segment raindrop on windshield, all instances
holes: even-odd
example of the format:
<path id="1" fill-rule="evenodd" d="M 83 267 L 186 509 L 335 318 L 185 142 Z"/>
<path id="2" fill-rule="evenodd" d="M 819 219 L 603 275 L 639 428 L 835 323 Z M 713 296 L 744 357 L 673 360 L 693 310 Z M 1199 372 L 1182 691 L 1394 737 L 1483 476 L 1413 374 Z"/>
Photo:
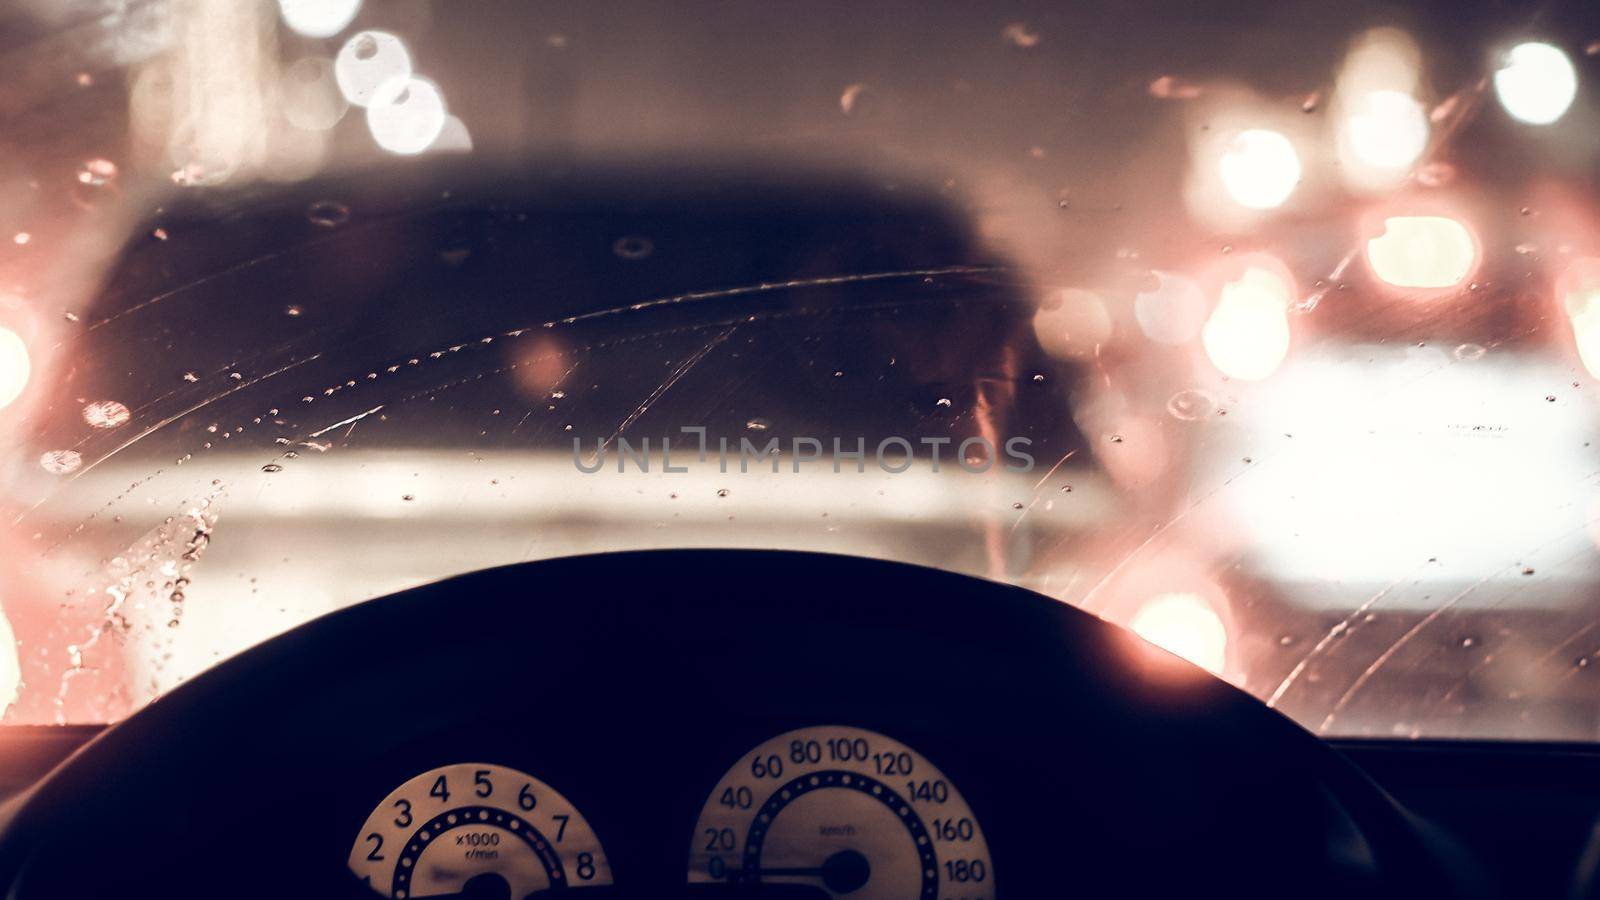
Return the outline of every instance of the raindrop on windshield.
<path id="1" fill-rule="evenodd" d="M 1184 390 L 1173 395 L 1168 401 L 1167 410 L 1170 415 L 1181 421 L 1194 421 L 1209 416 L 1217 407 L 1210 394 L 1201 390 Z"/>
<path id="2" fill-rule="evenodd" d="M 613 253 L 624 260 L 639 260 L 648 257 L 653 251 L 653 243 L 649 238 L 635 235 L 629 235 L 617 239 L 612 247 Z"/>
<path id="3" fill-rule="evenodd" d="M 283 471 L 283 467 L 279 464 L 275 463 L 270 463 L 263 466 L 261 470 L 262 471 L 269 474 L 276 473 Z"/>
<path id="4" fill-rule="evenodd" d="M 77 175 L 77 179 L 81 184 L 92 187 L 98 187 L 103 186 L 111 182 L 116 178 L 118 171 L 116 164 L 103 158 L 94 158 L 81 163 Z"/>
<path id="5" fill-rule="evenodd" d="M 105 400 L 88 403 L 82 410 L 82 415 L 86 423 L 95 428 L 110 429 L 119 427 L 127 423 L 131 417 L 131 412 L 127 406 L 117 401 Z"/>
<path id="6" fill-rule="evenodd" d="M 1485 347 L 1476 343 L 1464 343 L 1454 348 L 1453 355 L 1456 360 L 1464 362 L 1472 362 L 1483 358 L 1487 351 Z"/>
<path id="7" fill-rule="evenodd" d="M 772 424 L 767 420 L 763 418 L 752 418 L 746 422 L 746 429 L 753 431 L 768 431 Z"/>
<path id="8" fill-rule="evenodd" d="M 41 467 L 47 472 L 58 475 L 67 474 L 77 470 L 82 465 L 82 456 L 78 451 L 66 449 L 47 451 L 41 455 L 39 462 Z"/>
<path id="9" fill-rule="evenodd" d="M 1038 33 L 1030 30 L 1024 22 L 1013 22 L 1006 25 L 1002 33 L 1003 38 L 1015 46 L 1021 48 L 1031 48 L 1038 45 L 1040 38 Z"/>
<path id="10" fill-rule="evenodd" d="M 343 224 L 349 220 L 350 212 L 348 207 L 338 202 L 325 200 L 312 203 L 307 211 L 307 218 L 313 224 L 323 227 L 332 228 Z"/>

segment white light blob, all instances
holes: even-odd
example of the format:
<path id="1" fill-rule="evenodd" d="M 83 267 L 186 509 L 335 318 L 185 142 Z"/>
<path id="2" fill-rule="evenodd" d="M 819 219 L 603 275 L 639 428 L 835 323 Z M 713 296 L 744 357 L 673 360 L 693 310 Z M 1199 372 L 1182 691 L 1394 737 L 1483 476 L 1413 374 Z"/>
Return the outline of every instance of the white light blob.
<path id="1" fill-rule="evenodd" d="M 1169 593 L 1156 596 L 1139 608 L 1130 621 L 1130 628 L 1142 638 L 1215 674 L 1220 674 L 1225 667 L 1228 636 L 1221 618 L 1213 607 L 1201 596 L 1191 593 Z"/>
<path id="2" fill-rule="evenodd" d="M 12 625 L 4 614 L 0 611 L 0 715 L 16 700 L 21 688 L 20 653 Z"/>
<path id="3" fill-rule="evenodd" d="M 1459 284 L 1466 279 L 1476 265 L 1478 252 L 1477 246 L 1465 225 L 1453 219 L 1440 216 L 1405 216 L 1385 218 L 1385 233 L 1367 241 L 1367 258 L 1374 273 L 1384 282 L 1402 288 L 1448 288 Z"/>
<path id="4" fill-rule="evenodd" d="M 1513 47 L 1507 54 L 1506 65 L 1495 73 L 1493 79 L 1496 94 L 1502 105 L 1513 118 L 1529 124 L 1540 125 L 1550 124 L 1561 118 L 1572 104 L 1577 92 L 1577 73 L 1569 57 L 1559 48 L 1540 42 L 1527 42 Z"/>
<path id="5" fill-rule="evenodd" d="M 1404 170 L 1411 166 L 1421 155 L 1426 147 L 1429 131 L 1427 115 L 1418 101 L 1408 94 L 1394 90 L 1376 90 L 1364 94 L 1353 103 L 1344 120 L 1343 133 L 1349 149 L 1357 161 L 1371 167 L 1388 170 Z"/>
<path id="6" fill-rule="evenodd" d="M 333 36 L 350 24 L 362 5 L 362 0 L 277 0 L 285 24 L 293 31 L 303 36 L 313 38 L 325 38 Z"/>
<path id="7" fill-rule="evenodd" d="M 1267 269 L 1251 267 L 1236 280 L 1223 285 L 1218 302 L 1202 329 L 1202 342 L 1208 357 L 1220 372 L 1232 378 L 1250 381 L 1264 380 L 1275 371 L 1286 357 L 1290 342 L 1287 310 L 1291 300 L 1290 289 L 1279 276 Z"/>
<path id="8" fill-rule="evenodd" d="M 1194 281 L 1182 275 L 1157 270 L 1154 274 L 1158 281 L 1156 287 L 1135 296 L 1134 311 L 1136 322 L 1147 338 L 1160 344 L 1175 345 L 1186 343 L 1198 335 L 1206 317 L 1204 293 Z"/>
<path id="9" fill-rule="evenodd" d="M 415 155 L 428 149 L 440 135 L 448 118 L 443 97 L 434 84 L 422 78 L 409 77 L 390 81 L 375 93 L 367 110 L 367 124 L 376 143 L 385 150 L 399 155 Z"/>
<path id="10" fill-rule="evenodd" d="M 409 77 L 413 70 L 409 53 L 399 37 L 383 31 L 364 31 L 352 36 L 341 48 L 334 62 L 335 77 L 340 91 L 350 103 L 359 106 L 368 106 L 381 87 L 392 81 Z"/>
<path id="11" fill-rule="evenodd" d="M 1295 189 L 1301 177 L 1301 164 L 1294 147 L 1287 137 L 1276 131 L 1258 128 L 1242 131 L 1231 140 L 1219 161 L 1219 171 L 1225 190 L 1234 201 L 1250 209 L 1262 210 L 1280 207 Z"/>
<path id="12" fill-rule="evenodd" d="M 7 407 L 21 396 L 29 380 L 31 372 L 30 358 L 26 344 L 16 333 L 4 327 L 0 327 L 0 409 Z"/>

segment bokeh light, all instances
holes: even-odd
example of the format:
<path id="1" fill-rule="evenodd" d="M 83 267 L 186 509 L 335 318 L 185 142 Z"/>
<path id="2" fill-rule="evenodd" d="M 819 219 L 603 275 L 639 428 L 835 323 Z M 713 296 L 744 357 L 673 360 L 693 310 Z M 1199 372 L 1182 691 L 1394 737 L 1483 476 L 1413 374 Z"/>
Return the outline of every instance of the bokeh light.
<path id="1" fill-rule="evenodd" d="M 1301 177 L 1301 163 L 1292 143 L 1280 132 L 1260 128 L 1241 131 L 1228 144 L 1219 161 L 1219 171 L 1225 190 L 1234 201 L 1250 209 L 1262 210 L 1280 207 L 1293 192 Z"/>
<path id="2" fill-rule="evenodd" d="M 1600 378 L 1600 258 L 1586 257 L 1575 261 L 1557 282 L 1557 294 L 1570 322 L 1579 358 L 1591 377 Z"/>
<path id="3" fill-rule="evenodd" d="M 1077 359 L 1093 355 L 1097 348 L 1109 340 L 1114 325 L 1104 302 L 1094 293 L 1086 290 L 1071 288 L 1055 292 L 1043 302 L 1033 318 L 1033 328 L 1037 339 L 1044 350 L 1059 359 Z"/>
<path id="4" fill-rule="evenodd" d="M 1192 340 L 1198 335 L 1206 317 L 1206 305 L 1203 292 L 1194 281 L 1182 275 L 1169 272 L 1157 271 L 1152 274 L 1158 280 L 1154 289 L 1136 294 L 1134 308 L 1135 320 L 1147 338 L 1158 343 L 1170 345 L 1182 344 Z"/>
<path id="5" fill-rule="evenodd" d="M 31 372 L 31 365 L 27 345 L 18 334 L 6 328 L 0 326 L 0 409 L 7 407 L 21 396 L 28 383 Z"/>
<path id="6" fill-rule="evenodd" d="M 1217 304 L 1202 329 L 1201 336 L 1206 354 L 1216 368 L 1228 377 L 1253 381 L 1267 378 L 1280 366 L 1287 354 L 1290 342 L 1288 311 L 1292 298 L 1292 290 L 1284 278 L 1265 265 L 1250 265 L 1237 279 L 1227 282 L 1221 287 Z"/>
<path id="7" fill-rule="evenodd" d="M 1342 122 L 1344 140 L 1355 161 L 1375 169 L 1401 171 L 1408 169 L 1421 155 L 1426 147 L 1429 130 L 1427 117 L 1421 105 L 1414 97 L 1396 90 L 1375 90 L 1367 93 L 1353 101 Z"/>
<path id="8" fill-rule="evenodd" d="M 1220 615 L 1204 597 L 1193 593 L 1168 593 L 1155 596 L 1137 610 L 1130 621 L 1130 628 L 1142 638 L 1215 674 L 1221 674 L 1225 667 L 1228 636 Z"/>
<path id="9" fill-rule="evenodd" d="M 278 91 L 283 114 L 295 128 L 311 131 L 323 131 L 331 128 L 339 122 L 345 114 L 349 105 L 339 89 L 333 63 L 320 57 L 306 57 L 290 65 L 280 79 Z"/>
<path id="10" fill-rule="evenodd" d="M 1340 177 L 1351 187 L 1368 190 L 1387 189 L 1402 182 L 1427 147 L 1430 127 L 1428 116 L 1416 95 L 1420 85 L 1421 53 L 1414 40 L 1403 31 L 1387 27 L 1367 30 L 1353 41 L 1338 75 L 1333 106 Z"/>
<path id="11" fill-rule="evenodd" d="M 305 37 L 318 38 L 331 37 L 344 29 L 354 19 L 362 4 L 362 0 L 277 0 L 285 24 L 293 31 Z"/>
<path id="12" fill-rule="evenodd" d="M 1383 281 L 1396 287 L 1435 289 L 1453 287 L 1463 282 L 1476 267 L 1478 254 L 1477 245 L 1467 227 L 1453 218 L 1441 216 L 1399 216 L 1384 219 L 1384 233 L 1367 241 L 1367 258 L 1374 274 Z"/>
<path id="13" fill-rule="evenodd" d="M 1515 46 L 1507 53 L 1505 65 L 1494 74 L 1493 82 L 1496 94 L 1502 105 L 1513 118 L 1526 123 L 1538 125 L 1551 124 L 1561 118 L 1572 104 L 1577 92 L 1577 74 L 1572 62 L 1561 49 L 1542 42 L 1527 42 Z"/>
<path id="14" fill-rule="evenodd" d="M 413 155 L 427 150 L 439 136 L 445 124 L 447 115 L 443 96 L 433 83 L 417 77 L 390 80 L 373 95 L 367 110 L 367 124 L 376 143 L 385 150 L 396 154 Z"/>
<path id="15" fill-rule="evenodd" d="M 0 611 L 0 714 L 16 700 L 21 687 L 20 653 L 13 628 L 8 618 Z"/>
<path id="16" fill-rule="evenodd" d="M 363 107 L 370 104 L 381 88 L 392 81 L 409 77 L 413 71 L 410 55 L 401 39 L 395 35 L 380 31 L 363 31 L 351 37 L 341 48 L 334 62 L 335 77 L 340 91 L 349 103 Z"/>

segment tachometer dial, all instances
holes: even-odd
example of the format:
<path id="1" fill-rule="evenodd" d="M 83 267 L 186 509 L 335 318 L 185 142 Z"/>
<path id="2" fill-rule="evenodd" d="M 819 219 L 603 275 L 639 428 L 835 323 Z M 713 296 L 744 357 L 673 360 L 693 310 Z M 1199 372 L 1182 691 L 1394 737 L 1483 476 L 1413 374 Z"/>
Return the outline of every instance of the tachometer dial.
<path id="1" fill-rule="evenodd" d="M 385 896 L 418 900 L 440 896 L 501 896 L 517 900 L 548 889 L 611 884 L 611 871 L 600 843 L 586 819 L 560 794 L 536 778 L 516 770 L 491 764 L 464 763 L 430 770 L 412 778 L 384 798 L 367 819 L 349 855 L 348 866 L 372 888 Z"/>
<path id="2" fill-rule="evenodd" d="M 695 828 L 689 863 L 690 883 L 802 882 L 821 888 L 831 896 L 855 900 L 959 897 L 975 899 L 993 897 L 994 873 L 985 838 L 969 805 L 942 772 L 916 751 L 879 733 L 834 725 L 794 730 L 761 744 L 732 767 L 709 795 Z"/>

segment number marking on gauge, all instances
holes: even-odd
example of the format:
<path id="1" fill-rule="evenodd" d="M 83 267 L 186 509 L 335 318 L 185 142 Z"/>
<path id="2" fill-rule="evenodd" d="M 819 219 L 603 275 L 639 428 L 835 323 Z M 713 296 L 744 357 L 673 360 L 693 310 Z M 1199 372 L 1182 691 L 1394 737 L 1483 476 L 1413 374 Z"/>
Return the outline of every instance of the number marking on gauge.
<path id="1" fill-rule="evenodd" d="M 348 859 L 351 870 L 377 891 L 395 899 L 460 894 L 471 882 L 476 890 L 491 886 L 518 898 L 545 889 L 611 884 L 611 873 L 604 851 L 588 822 L 563 796 L 543 782 L 518 770 L 489 764 L 465 763 L 422 772 L 397 788 L 374 809 L 363 826 Z"/>
<path id="2" fill-rule="evenodd" d="M 856 728 L 838 726 L 800 729 L 773 738 L 746 754 L 718 783 L 704 804 L 691 847 L 688 878 L 691 883 L 803 882 L 818 886 L 832 896 L 860 900 L 882 898 L 936 900 L 955 891 L 974 900 L 993 896 L 993 868 L 984 836 L 967 802 L 938 768 L 911 748 L 883 735 Z"/>

